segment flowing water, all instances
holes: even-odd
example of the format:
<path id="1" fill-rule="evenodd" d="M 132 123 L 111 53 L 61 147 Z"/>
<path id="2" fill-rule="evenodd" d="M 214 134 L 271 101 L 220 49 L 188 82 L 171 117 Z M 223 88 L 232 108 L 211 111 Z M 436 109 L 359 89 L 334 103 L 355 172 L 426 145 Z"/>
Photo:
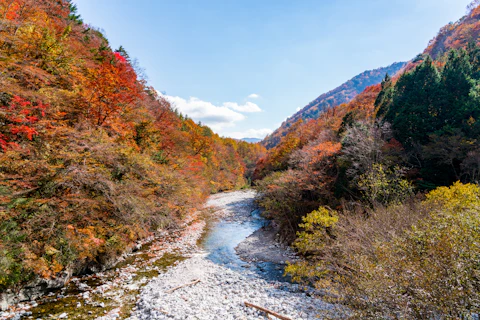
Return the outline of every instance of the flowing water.
<path id="1" fill-rule="evenodd" d="M 260 221 L 234 222 L 221 221 L 216 223 L 215 223 L 205 240 L 203 244 L 204 249 L 208 252 L 208 259 L 218 264 L 226 266 L 233 269 L 238 269 L 246 266 L 248 263 L 241 260 L 235 252 L 234 248 L 244 240 L 248 236 L 261 227 Z"/>
<path id="2" fill-rule="evenodd" d="M 126 318 L 134 306 L 140 289 L 154 277 L 163 272 L 169 267 L 183 260 L 188 253 L 194 251 L 192 246 L 182 244 L 178 249 L 174 245 L 165 250 L 166 243 L 177 243 L 176 237 L 182 238 L 177 234 L 159 244 L 155 241 L 136 252 L 128 255 L 126 259 L 110 270 L 97 274 L 73 278 L 69 285 L 61 289 L 52 291 L 40 299 L 30 304 L 22 314 L 22 318 L 31 319 L 57 319 L 68 316 L 69 319 L 95 319 L 104 315 L 106 319 L 117 318 Z M 208 204 L 226 211 L 220 217 L 209 222 L 206 233 L 199 240 L 200 247 L 206 252 L 208 259 L 217 264 L 239 271 L 247 268 L 256 272 L 266 279 L 285 281 L 283 274 L 284 265 L 262 262 L 246 262 L 240 259 L 234 248 L 258 229 L 268 224 L 268 221 L 261 217 L 259 210 L 255 208 L 254 201 L 255 193 L 251 191 L 239 193 L 239 199 L 225 203 L 220 203 L 225 197 L 221 195 L 212 196 Z M 191 235 L 193 240 L 196 236 L 195 243 L 200 235 Z M 185 233 L 196 233 L 186 230 Z"/>
<path id="3" fill-rule="evenodd" d="M 261 216 L 261 210 L 257 208 L 254 203 L 254 198 L 248 197 L 241 200 L 230 203 L 224 206 L 233 214 L 217 221 L 210 222 L 209 230 L 201 243 L 201 245 L 208 254 L 207 258 L 217 264 L 222 265 L 237 271 L 243 268 L 248 268 L 258 273 L 264 278 L 269 280 L 286 281 L 290 281 L 290 277 L 284 277 L 284 269 L 285 265 L 259 261 L 243 261 L 236 253 L 235 248 L 249 236 L 257 230 L 268 225 L 270 222 Z"/>

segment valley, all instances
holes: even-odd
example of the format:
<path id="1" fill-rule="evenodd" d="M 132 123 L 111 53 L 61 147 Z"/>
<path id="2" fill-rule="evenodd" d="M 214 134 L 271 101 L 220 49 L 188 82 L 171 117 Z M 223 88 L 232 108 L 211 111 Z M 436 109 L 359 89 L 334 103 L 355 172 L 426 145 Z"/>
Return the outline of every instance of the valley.
<path id="1" fill-rule="evenodd" d="M 305 319 L 479 319 L 480 307 L 480 0 L 472 0 L 467 7 L 458 0 L 385 2 L 365 1 L 326 2 L 322 1 L 230 2 L 122 1 L 71 0 L 0 0 L 0 319 L 130 319 Z M 134 55 L 149 65 L 151 80 Z"/>
<path id="2" fill-rule="evenodd" d="M 252 255 L 245 249 L 243 253 L 244 261 L 236 254 L 235 248 L 254 232 L 264 228 L 269 222 L 261 218 L 254 202 L 256 193 L 252 190 L 223 193 L 211 196 L 202 211 L 187 221 L 182 229 L 168 234 L 159 235 L 133 252 L 124 256 L 111 270 L 79 277 L 73 277 L 65 288 L 44 293 L 32 301 L 18 303 L 0 315 L 0 319 L 103 319 L 191 319 L 265 319 L 266 313 L 245 306 L 244 302 L 254 303 L 294 319 L 311 319 L 320 309 L 326 314 L 338 314 L 339 308 L 315 298 L 314 291 L 289 282 L 288 278 L 283 277 L 285 262 L 297 260 L 294 254 L 274 241 L 262 241 L 262 232 L 257 232 L 261 245 L 256 245 L 254 250 L 264 250 L 265 255 Z M 201 280 L 198 284 L 169 293 L 168 290 L 195 280 Z M 274 263 L 270 261 L 272 249 L 276 251 Z"/>

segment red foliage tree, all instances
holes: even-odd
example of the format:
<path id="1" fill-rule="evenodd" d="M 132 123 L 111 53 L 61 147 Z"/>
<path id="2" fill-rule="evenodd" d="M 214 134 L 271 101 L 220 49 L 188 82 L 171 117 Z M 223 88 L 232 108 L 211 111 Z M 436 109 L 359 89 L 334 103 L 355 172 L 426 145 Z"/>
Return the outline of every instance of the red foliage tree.
<path id="1" fill-rule="evenodd" d="M 36 103 L 33 103 L 19 96 L 13 96 L 8 106 L 0 106 L 0 123 L 2 123 L 0 131 L 0 146 L 5 152 L 9 146 L 16 146 L 18 141 L 22 136 L 27 138 L 28 140 L 32 140 L 34 135 L 38 134 L 37 130 L 34 128 L 34 124 L 39 121 L 39 117 L 44 116 L 47 105 L 40 102 Z"/>
<path id="2" fill-rule="evenodd" d="M 88 70 L 86 79 L 81 83 L 82 95 L 87 105 L 86 115 L 91 119 L 99 126 L 103 125 L 113 117 L 123 111 L 127 111 L 133 102 L 141 96 L 141 87 L 137 81 L 137 77 L 135 71 L 125 58 L 118 53 L 105 53 L 103 57 L 103 62 L 95 67 Z"/>

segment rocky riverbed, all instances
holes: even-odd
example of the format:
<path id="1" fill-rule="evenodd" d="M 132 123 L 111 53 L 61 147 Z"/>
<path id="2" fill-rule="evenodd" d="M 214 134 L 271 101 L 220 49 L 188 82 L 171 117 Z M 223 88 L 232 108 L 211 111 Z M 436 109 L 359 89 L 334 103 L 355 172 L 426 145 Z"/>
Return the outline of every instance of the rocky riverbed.
<path id="1" fill-rule="evenodd" d="M 195 213 L 185 219 L 182 226 L 178 229 L 160 234 L 143 245 L 139 243 L 137 250 L 124 256 L 112 269 L 94 274 L 80 277 L 73 277 L 66 286 L 60 289 L 51 291 L 39 298 L 14 304 L 6 310 L 0 312 L 0 320 L 9 319 L 122 319 L 129 317 L 138 299 L 140 288 L 144 286 L 152 279 L 198 250 L 197 243 L 204 231 L 206 223 L 203 216 L 207 208 L 203 211 Z"/>
<path id="2" fill-rule="evenodd" d="M 143 289 L 136 310 L 130 319 L 223 319 L 266 319 L 266 313 L 244 305 L 246 301 L 294 319 L 314 319 L 323 312 L 334 312 L 334 307 L 311 296 L 306 292 L 302 291 L 298 286 L 280 282 L 270 282 L 260 278 L 256 273 L 250 271 L 240 272 L 218 265 L 208 260 L 205 255 L 200 254 L 185 261 L 174 267 L 151 282 Z M 199 279 L 198 283 L 170 292 L 170 289 L 192 282 Z"/>
<path id="3" fill-rule="evenodd" d="M 239 257 L 245 261 L 258 262 L 258 261 L 280 265 L 284 265 L 288 262 L 294 262 L 297 260 L 297 256 L 289 246 L 283 243 L 278 240 L 278 226 L 273 222 L 263 226 L 250 235 L 235 248 L 235 250 Z"/>
<path id="4" fill-rule="evenodd" d="M 126 255 L 124 260 L 111 270 L 86 277 L 74 277 L 68 286 L 60 290 L 52 292 L 40 299 L 19 304 L 0 314 L 0 319 L 127 319 L 131 320 L 150 319 L 267 319 L 267 314 L 254 308 L 245 306 L 245 302 L 252 303 L 293 319 L 312 319 L 339 316 L 340 309 L 319 299 L 314 291 L 290 283 L 283 276 L 283 263 L 296 259 L 294 253 L 276 241 L 276 228 L 260 216 L 254 202 L 255 192 L 250 190 L 218 194 L 210 197 L 203 212 L 209 212 L 207 219 L 200 212 L 188 218 L 182 229 L 157 238 L 136 252 Z"/>
<path id="5" fill-rule="evenodd" d="M 336 306 L 324 302 L 316 297 L 312 289 L 303 290 L 300 286 L 283 281 L 274 280 L 258 271 L 262 261 L 281 263 L 295 258 L 292 252 L 275 243 L 275 237 L 266 225 L 266 221 L 256 215 L 254 201 L 255 191 L 241 191 L 216 195 L 210 198 L 208 205 L 215 207 L 221 216 L 220 227 L 228 230 L 230 234 L 225 233 L 215 234 L 218 230 L 214 224 L 211 238 L 215 239 L 217 246 L 209 246 L 209 234 L 205 240 L 207 247 L 198 251 L 195 255 L 173 267 L 153 280 L 142 289 L 136 308 L 130 320 L 149 319 L 267 319 L 267 314 L 254 308 L 245 306 L 245 301 L 268 309 L 291 319 L 314 319 L 339 314 Z M 268 240 L 261 242 L 262 231 L 255 232 L 253 238 L 247 238 L 247 243 L 242 244 L 245 240 L 231 242 L 231 236 L 235 239 L 245 236 L 246 225 L 253 225 L 262 230 L 267 230 Z M 234 257 L 230 257 L 233 247 L 238 245 L 248 263 L 236 261 Z M 217 259 L 215 255 L 217 249 L 224 255 L 223 259 Z M 224 223 L 238 225 L 236 234 L 235 228 L 229 225 L 225 227 Z M 171 290 L 185 284 L 191 284 L 171 292 Z"/>

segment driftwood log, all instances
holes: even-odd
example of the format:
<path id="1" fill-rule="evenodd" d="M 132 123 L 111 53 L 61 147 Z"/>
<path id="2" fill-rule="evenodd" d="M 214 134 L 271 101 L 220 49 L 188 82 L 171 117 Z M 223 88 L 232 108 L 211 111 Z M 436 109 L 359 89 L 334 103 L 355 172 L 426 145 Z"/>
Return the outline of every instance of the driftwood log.
<path id="1" fill-rule="evenodd" d="M 267 309 L 260 306 L 258 306 L 248 302 L 245 302 L 245 306 L 255 308 L 266 313 L 271 315 L 279 319 L 286 320 L 292 320 L 291 318 L 281 315 L 273 311 Z"/>
<path id="2" fill-rule="evenodd" d="M 169 314 L 166 310 L 158 308 L 154 308 L 154 309 L 163 313 L 167 315 Z"/>
<path id="3" fill-rule="evenodd" d="M 171 293 L 179 289 L 184 287 L 193 285 L 198 283 L 202 280 L 198 279 L 196 280 L 195 280 L 189 283 L 181 285 L 177 287 L 175 287 L 166 291 L 166 293 Z"/>

